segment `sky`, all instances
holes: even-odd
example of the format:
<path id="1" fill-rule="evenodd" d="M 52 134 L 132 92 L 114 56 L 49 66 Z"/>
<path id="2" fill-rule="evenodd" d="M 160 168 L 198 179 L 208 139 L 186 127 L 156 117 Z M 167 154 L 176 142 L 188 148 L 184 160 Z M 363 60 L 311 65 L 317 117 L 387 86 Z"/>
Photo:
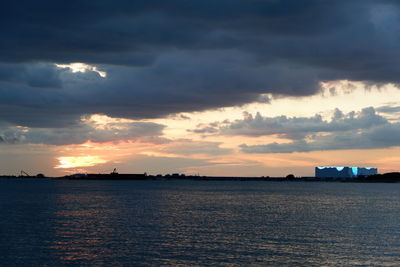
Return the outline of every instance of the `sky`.
<path id="1" fill-rule="evenodd" d="M 399 170 L 400 162 L 400 46 L 400 2 L 387 0 L 339 0 L 335 1 L 313 0 L 249 0 L 189 1 L 185 0 L 53 1 L 6 1 L 0 11 L 0 174 L 18 174 L 22 170 L 33 175 L 40 173 L 50 176 L 60 176 L 75 173 L 109 173 L 115 168 L 121 173 L 140 173 L 157 174 L 178 173 L 223 176 L 284 176 L 290 173 L 300 176 L 313 176 L 315 166 L 354 166 L 377 167 L 381 173 Z"/>

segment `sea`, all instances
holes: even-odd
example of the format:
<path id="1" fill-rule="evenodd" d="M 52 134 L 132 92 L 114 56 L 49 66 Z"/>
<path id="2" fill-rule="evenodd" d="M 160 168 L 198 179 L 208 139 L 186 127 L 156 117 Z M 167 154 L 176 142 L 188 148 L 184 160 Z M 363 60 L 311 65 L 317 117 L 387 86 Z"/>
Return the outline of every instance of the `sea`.
<path id="1" fill-rule="evenodd" d="M 0 179 L 0 266 L 400 266 L 400 184 L 376 183 L 300 182 L 234 181 L 199 181 L 181 180 L 159 181 L 101 181 L 38 179 Z"/>

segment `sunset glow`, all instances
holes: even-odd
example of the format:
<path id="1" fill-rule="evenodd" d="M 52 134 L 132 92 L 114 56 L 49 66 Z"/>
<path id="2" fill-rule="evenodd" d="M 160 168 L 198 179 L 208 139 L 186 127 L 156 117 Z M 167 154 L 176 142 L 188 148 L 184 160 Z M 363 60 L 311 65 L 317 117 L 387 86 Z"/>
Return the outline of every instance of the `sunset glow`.
<path id="1" fill-rule="evenodd" d="M 56 168 L 60 168 L 64 169 L 82 167 L 86 167 L 97 166 L 95 165 L 106 163 L 107 161 L 98 156 L 79 156 L 77 157 L 61 157 L 57 158 L 60 164 L 55 167 Z"/>

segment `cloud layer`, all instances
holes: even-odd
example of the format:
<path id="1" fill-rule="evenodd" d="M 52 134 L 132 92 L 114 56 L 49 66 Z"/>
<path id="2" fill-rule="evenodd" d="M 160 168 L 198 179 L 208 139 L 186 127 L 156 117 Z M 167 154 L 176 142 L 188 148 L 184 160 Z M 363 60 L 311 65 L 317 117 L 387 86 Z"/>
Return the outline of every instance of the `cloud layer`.
<path id="1" fill-rule="evenodd" d="M 226 134 L 255 136 L 272 135 L 277 135 L 282 138 L 290 139 L 290 142 L 282 143 L 275 142 L 262 145 L 251 145 L 241 144 L 242 151 L 246 153 L 281 153 L 304 152 L 323 150 L 362 149 L 384 148 L 396 146 L 400 146 L 400 123 L 392 123 L 376 113 L 373 107 L 363 109 L 359 112 L 351 112 L 347 114 L 343 114 L 340 110 L 336 109 L 333 116 L 330 121 L 322 120 L 321 116 L 317 115 L 311 118 L 288 118 L 284 116 L 272 118 L 264 118 L 258 113 L 255 118 L 249 116 L 243 120 L 238 120 L 232 123 L 228 126 L 224 126 L 219 130 Z"/>
<path id="2" fill-rule="evenodd" d="M 273 135 L 277 135 L 282 138 L 293 139 L 302 139 L 311 134 L 323 132 L 332 132 L 355 131 L 363 129 L 367 129 L 389 123 L 385 118 L 375 113 L 375 109 L 371 107 L 363 109 L 359 112 L 351 112 L 345 115 L 341 110 L 336 109 L 330 121 L 325 120 L 318 114 L 313 117 L 294 117 L 290 118 L 286 116 L 270 117 L 264 117 L 258 112 L 254 117 L 246 112 L 244 120 L 237 120 L 231 123 L 222 123 L 219 130 L 220 133 L 230 135 L 258 136 Z M 208 129 L 212 128 L 209 124 Z"/>
<path id="3" fill-rule="evenodd" d="M 77 124 L 81 115 L 100 113 L 114 117 L 137 118 L 161 117 L 176 112 L 202 110 L 257 101 L 260 95 L 266 93 L 295 96 L 309 95 L 317 92 L 321 81 L 343 79 L 363 81 L 374 84 L 399 82 L 399 9 L 397 1 L 360 1 L 356 0 L 322 1 L 230 0 L 189 2 L 180 0 L 162 1 L 73 1 L 64 2 L 44 1 L 7 2 L 3 5 L 0 14 L 1 41 L 0 46 L 0 123 L 40 128 L 62 128 Z M 73 73 L 67 68 L 58 68 L 54 64 L 66 64 L 80 62 L 96 65 L 98 69 L 107 73 L 107 77 L 101 77 L 98 72 Z"/>
<path id="4" fill-rule="evenodd" d="M 0 143 L 17 144 L 21 143 L 34 144 L 62 145 L 81 144 L 89 141 L 98 143 L 128 141 L 138 141 L 154 143 L 159 143 L 168 142 L 168 140 L 162 137 L 165 126 L 160 124 L 149 122 L 109 122 L 101 124 L 90 118 L 84 118 L 76 126 L 68 128 L 32 128 L 17 126 L 18 127 L 11 126 L 0 128 Z"/>
<path id="5" fill-rule="evenodd" d="M 400 123 L 396 120 L 389 120 L 381 115 L 372 107 L 369 107 L 357 112 L 353 111 L 348 113 L 344 113 L 340 110 L 336 109 L 332 112 L 332 116 L 329 120 L 325 119 L 319 114 L 309 117 L 289 117 L 285 116 L 269 117 L 262 116 L 258 111 L 255 116 L 247 112 L 243 112 L 244 118 L 232 121 L 227 120 L 198 125 L 196 129 L 188 131 L 205 135 L 243 136 L 248 138 L 272 136 L 281 139 L 286 139 L 280 143 L 276 142 L 259 145 L 252 145 L 242 144 L 241 147 L 242 152 L 249 153 L 281 153 L 306 152 L 320 150 L 363 149 L 380 148 L 384 148 L 396 146 L 400 146 Z M 382 106 L 377 109 L 383 113 L 397 113 L 397 106 Z"/>
<path id="6" fill-rule="evenodd" d="M 345 132 L 335 133 L 325 136 L 316 136 L 309 140 L 300 140 L 287 143 L 276 143 L 276 142 L 264 145 L 255 145 L 249 146 L 245 144 L 241 145 L 242 151 L 246 153 L 281 153 L 304 152 L 327 150 L 339 150 L 362 149 L 368 149 L 385 148 L 397 146 L 400 146 L 400 126 L 399 122 L 394 124 L 389 124 L 380 126 L 360 132 Z"/>

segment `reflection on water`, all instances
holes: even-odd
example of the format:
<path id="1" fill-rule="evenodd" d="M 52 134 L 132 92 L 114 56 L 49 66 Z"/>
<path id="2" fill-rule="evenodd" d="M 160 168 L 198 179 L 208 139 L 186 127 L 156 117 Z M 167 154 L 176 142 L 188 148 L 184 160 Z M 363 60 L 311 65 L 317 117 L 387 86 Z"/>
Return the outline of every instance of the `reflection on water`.
<path id="1" fill-rule="evenodd" d="M 79 189 L 67 194 L 57 194 L 57 200 L 58 208 L 54 215 L 56 225 L 54 228 L 55 234 L 54 245 L 50 247 L 55 249 L 57 257 L 62 261 L 71 262 L 77 261 L 81 262 L 85 261 L 93 263 L 100 258 L 102 253 L 109 254 L 113 252 L 107 246 L 107 237 L 110 233 L 108 232 L 114 228 L 112 221 L 114 210 L 112 206 L 113 201 L 110 195 L 102 195 L 103 191 L 80 191 Z"/>
<path id="2" fill-rule="evenodd" d="M 398 223 L 400 212 L 400 184 L 288 183 L 256 182 L 143 181 L 28 181 L 0 180 L 0 206 L 2 213 L 0 224 L 1 249 L 0 262 L 8 266 L 39 265 L 55 266 L 72 265 L 163 266 L 211 265 L 229 266 L 246 265 L 301 265 L 312 266 L 363 265 L 396 266 L 400 255 L 400 227 Z"/>

